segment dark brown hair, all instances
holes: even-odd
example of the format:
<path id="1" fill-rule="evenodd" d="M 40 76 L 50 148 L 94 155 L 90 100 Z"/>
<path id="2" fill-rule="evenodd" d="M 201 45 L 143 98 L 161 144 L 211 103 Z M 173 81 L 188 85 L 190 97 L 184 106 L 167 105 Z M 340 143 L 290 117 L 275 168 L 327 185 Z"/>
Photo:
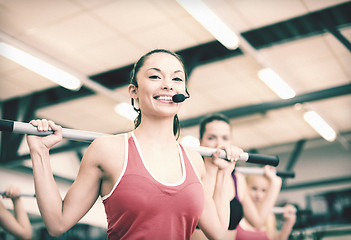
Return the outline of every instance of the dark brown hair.
<path id="1" fill-rule="evenodd" d="M 219 113 L 214 113 L 216 114 L 211 114 L 204 117 L 200 122 L 199 130 L 200 140 L 202 140 L 204 133 L 206 129 L 206 126 L 207 124 L 217 120 L 218 121 L 222 121 L 230 125 L 230 122 L 228 118 L 224 115 Z"/>

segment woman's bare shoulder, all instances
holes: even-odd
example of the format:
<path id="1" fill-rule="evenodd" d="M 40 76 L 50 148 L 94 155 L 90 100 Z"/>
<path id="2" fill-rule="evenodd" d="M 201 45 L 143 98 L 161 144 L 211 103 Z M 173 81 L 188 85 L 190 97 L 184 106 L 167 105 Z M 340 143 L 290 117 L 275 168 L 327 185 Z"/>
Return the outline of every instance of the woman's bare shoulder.
<path id="1" fill-rule="evenodd" d="M 92 145 L 95 147 L 103 147 L 103 148 L 107 147 L 107 148 L 112 146 L 117 147 L 123 145 L 124 147 L 125 135 L 126 134 L 117 134 L 115 135 L 104 135 L 97 138 L 93 141 L 91 145 Z"/>
<path id="2" fill-rule="evenodd" d="M 118 155 L 123 154 L 124 156 L 125 142 L 125 134 L 120 134 L 116 135 L 106 135 L 96 138 L 89 146 L 85 154 L 89 157 L 91 156 L 92 157 L 96 159 L 103 159 L 110 158 L 112 154 L 114 157 L 118 158 Z"/>
<path id="3" fill-rule="evenodd" d="M 202 157 L 198 152 L 193 149 L 188 147 L 184 147 L 185 150 L 189 156 L 190 160 L 197 172 L 197 173 L 201 179 L 202 178 L 205 176 L 205 169 L 204 162 Z"/>

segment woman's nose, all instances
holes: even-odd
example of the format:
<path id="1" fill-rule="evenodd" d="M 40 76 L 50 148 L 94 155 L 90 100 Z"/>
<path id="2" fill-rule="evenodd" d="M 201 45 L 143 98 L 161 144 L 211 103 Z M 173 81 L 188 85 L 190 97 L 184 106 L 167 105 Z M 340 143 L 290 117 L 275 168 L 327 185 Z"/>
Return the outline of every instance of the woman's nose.
<path id="1" fill-rule="evenodd" d="M 162 82 L 162 89 L 164 89 L 173 90 L 172 81 L 171 79 L 165 78 L 164 79 Z"/>
<path id="2" fill-rule="evenodd" d="M 217 141 L 217 146 L 224 146 L 226 143 L 227 142 L 223 140 L 219 138 L 220 139 L 217 139 L 216 143 Z"/>

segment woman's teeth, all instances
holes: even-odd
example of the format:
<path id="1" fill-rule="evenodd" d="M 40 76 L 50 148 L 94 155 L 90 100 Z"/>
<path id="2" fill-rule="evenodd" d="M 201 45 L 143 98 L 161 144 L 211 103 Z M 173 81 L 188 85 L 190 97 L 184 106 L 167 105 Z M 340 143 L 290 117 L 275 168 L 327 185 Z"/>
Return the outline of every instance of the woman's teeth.
<path id="1" fill-rule="evenodd" d="M 170 96 L 159 96 L 158 99 L 161 100 L 168 101 L 172 101 L 172 97 Z"/>

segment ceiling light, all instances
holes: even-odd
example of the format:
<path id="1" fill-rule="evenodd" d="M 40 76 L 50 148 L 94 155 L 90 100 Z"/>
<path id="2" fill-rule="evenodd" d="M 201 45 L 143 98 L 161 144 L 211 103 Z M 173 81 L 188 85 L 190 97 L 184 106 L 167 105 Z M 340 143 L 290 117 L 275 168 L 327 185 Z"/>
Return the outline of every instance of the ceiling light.
<path id="1" fill-rule="evenodd" d="M 235 33 L 224 23 L 222 21 L 215 13 L 200 0 L 177 0 L 177 2 L 197 20 L 201 24 L 222 44 L 227 48 L 233 50 L 239 47 L 239 39 Z"/>
<path id="2" fill-rule="evenodd" d="M 33 50 L 32 50 L 27 47 L 18 47 L 23 44 L 16 43 L 16 40 L 1 34 L 0 50 L 0 54 L 5 57 L 40 75 L 68 89 L 73 90 L 79 90 L 82 84 L 78 77 L 75 76 L 67 71 L 62 70 L 62 68 L 57 66 L 59 64 L 51 64 L 45 59 L 37 56 L 42 56 L 42 54 L 37 53 Z M 8 39 L 11 44 L 6 43 L 2 40 Z M 11 43 L 14 42 L 14 44 Z"/>
<path id="3" fill-rule="evenodd" d="M 326 140 L 330 142 L 334 141 L 336 138 L 336 133 L 320 115 L 314 111 L 306 111 L 303 116 L 305 121 L 316 131 Z"/>
<path id="4" fill-rule="evenodd" d="M 280 78 L 280 76 L 275 73 L 272 69 L 268 68 L 263 68 L 265 69 L 261 69 L 258 73 L 259 78 L 270 88 L 281 98 L 283 99 L 287 99 L 295 97 L 296 93 Z"/>
<path id="5" fill-rule="evenodd" d="M 124 103 L 120 103 L 115 106 L 115 112 L 130 120 L 134 121 L 135 119 L 138 115 L 138 113 L 136 112 L 131 104 L 126 103 L 122 102 Z"/>

